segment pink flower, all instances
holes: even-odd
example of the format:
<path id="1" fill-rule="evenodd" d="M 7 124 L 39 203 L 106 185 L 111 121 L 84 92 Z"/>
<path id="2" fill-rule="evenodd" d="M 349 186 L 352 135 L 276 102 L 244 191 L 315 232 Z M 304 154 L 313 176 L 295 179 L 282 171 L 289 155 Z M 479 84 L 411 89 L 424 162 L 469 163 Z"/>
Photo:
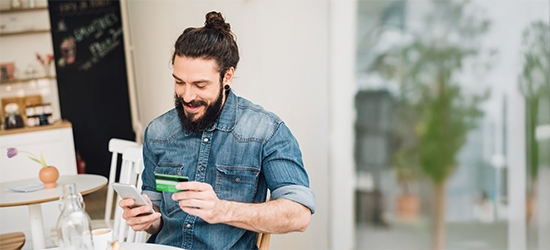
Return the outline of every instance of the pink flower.
<path id="1" fill-rule="evenodd" d="M 7 150 L 7 154 L 8 158 L 11 158 L 17 155 L 18 152 L 16 148 L 8 148 Z"/>
<path id="2" fill-rule="evenodd" d="M 15 156 L 20 152 L 23 153 L 27 154 L 27 157 L 32 160 L 40 164 L 45 168 L 47 167 L 47 165 L 42 154 L 40 155 L 40 159 L 33 154 L 29 152 L 20 150 L 21 151 L 19 151 L 15 148 L 8 148 L 7 150 L 7 154 L 8 158 L 11 158 Z"/>
<path id="3" fill-rule="evenodd" d="M 46 66 L 46 65 L 50 65 L 53 60 L 53 55 L 51 54 L 47 54 L 44 59 L 39 53 L 36 53 L 36 57 L 39 62 L 43 65 Z"/>

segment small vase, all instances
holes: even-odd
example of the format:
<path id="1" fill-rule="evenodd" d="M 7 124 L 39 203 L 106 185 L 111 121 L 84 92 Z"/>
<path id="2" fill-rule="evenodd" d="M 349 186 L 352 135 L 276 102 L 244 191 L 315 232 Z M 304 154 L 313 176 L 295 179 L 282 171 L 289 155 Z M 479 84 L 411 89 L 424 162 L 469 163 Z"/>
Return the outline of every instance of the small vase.
<path id="1" fill-rule="evenodd" d="M 41 168 L 41 169 L 39 173 L 39 178 L 44 184 L 44 188 L 46 189 L 55 188 L 56 186 L 56 182 L 59 176 L 59 173 L 56 167 L 52 166 L 47 166 L 49 167 Z"/>
<path id="2" fill-rule="evenodd" d="M 44 67 L 44 73 L 45 77 L 50 77 L 51 75 L 51 68 L 50 64 L 46 64 L 42 66 Z"/>

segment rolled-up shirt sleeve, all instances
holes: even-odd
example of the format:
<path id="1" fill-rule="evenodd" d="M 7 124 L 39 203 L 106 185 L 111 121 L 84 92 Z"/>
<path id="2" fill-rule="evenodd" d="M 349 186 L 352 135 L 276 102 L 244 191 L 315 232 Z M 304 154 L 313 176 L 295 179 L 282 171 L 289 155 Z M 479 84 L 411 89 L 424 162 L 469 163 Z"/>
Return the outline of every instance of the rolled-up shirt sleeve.
<path id="1" fill-rule="evenodd" d="M 268 186 L 271 191 L 271 199 L 276 199 L 283 198 L 297 202 L 309 208 L 312 214 L 315 212 L 315 196 L 309 185 L 309 178 L 303 163 L 301 151 L 297 141 L 288 128 L 284 123 L 280 123 L 273 135 L 264 146 L 264 154 L 265 156 L 262 169 L 267 181 Z"/>
<path id="2" fill-rule="evenodd" d="M 310 188 L 304 186 L 296 185 L 291 185 L 287 186 L 283 186 L 275 190 L 271 194 L 271 198 L 274 200 L 282 198 L 294 201 L 301 204 L 310 209 L 312 214 L 316 213 L 315 212 L 315 196 L 313 192 Z"/>
<path id="3" fill-rule="evenodd" d="M 162 198 L 162 193 L 152 191 L 148 190 L 144 190 L 143 189 L 142 194 L 146 194 L 154 205 L 158 207 L 160 207 L 160 205 Z"/>

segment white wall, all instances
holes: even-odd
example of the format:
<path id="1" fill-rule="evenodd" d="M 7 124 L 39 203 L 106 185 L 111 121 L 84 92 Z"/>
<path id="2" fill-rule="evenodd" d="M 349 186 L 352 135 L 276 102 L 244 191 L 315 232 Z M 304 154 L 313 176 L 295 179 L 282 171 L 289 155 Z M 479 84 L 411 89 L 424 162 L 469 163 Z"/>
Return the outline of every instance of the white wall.
<path id="1" fill-rule="evenodd" d="M 237 94 L 263 106 L 279 115 L 288 125 L 300 143 L 306 168 L 310 176 L 311 186 L 317 197 L 317 210 L 306 232 L 272 236 L 271 249 L 323 249 L 330 248 L 349 249 L 353 247 L 352 202 L 352 191 L 348 188 L 354 179 L 348 175 L 353 171 L 352 141 L 347 140 L 353 125 L 347 123 L 354 112 L 351 100 L 333 100 L 343 102 L 339 109 L 329 107 L 329 91 L 339 87 L 329 87 L 329 82 L 333 81 L 343 87 L 355 86 L 353 79 L 354 59 L 348 55 L 356 48 L 348 46 L 344 57 L 338 57 L 334 47 L 329 48 L 329 23 L 341 17 L 355 16 L 353 1 L 344 1 L 347 6 L 336 13 L 329 14 L 329 5 L 338 6 L 340 1 L 292 1 L 237 0 L 233 1 L 128 1 L 128 8 L 131 36 L 134 47 L 135 71 L 140 119 L 144 125 L 162 113 L 173 107 L 173 86 L 170 63 L 173 43 L 185 28 L 202 26 L 206 12 L 213 10 L 222 12 L 237 37 L 241 58 L 232 87 Z M 338 118 L 344 118 L 342 123 L 333 123 L 332 126 L 340 126 L 346 136 L 335 141 L 346 145 L 332 144 L 330 154 L 337 154 L 334 170 L 329 170 L 329 110 Z M 335 197 L 330 198 L 329 187 L 342 187 L 343 193 L 334 193 Z M 330 98 L 352 98 L 345 90 Z M 347 59 L 329 64 L 329 53 L 336 59 Z M 329 77 L 333 67 L 343 69 Z M 339 44 L 350 45 L 343 36 Z M 330 214 L 334 207 L 340 207 L 334 213 Z M 351 34 L 346 28 L 342 35 Z M 339 222 L 332 226 L 330 221 Z"/>

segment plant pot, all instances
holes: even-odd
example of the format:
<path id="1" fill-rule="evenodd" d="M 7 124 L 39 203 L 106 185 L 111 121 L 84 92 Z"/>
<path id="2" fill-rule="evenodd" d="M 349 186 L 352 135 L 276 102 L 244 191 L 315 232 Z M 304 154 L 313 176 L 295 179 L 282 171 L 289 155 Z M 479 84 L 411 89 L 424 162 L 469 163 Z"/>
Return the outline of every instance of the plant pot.
<path id="1" fill-rule="evenodd" d="M 407 194 L 403 194 L 405 195 L 400 195 L 397 199 L 397 211 L 399 218 L 400 218 L 406 221 L 412 221 L 417 219 L 418 217 L 420 205 L 419 197 L 417 195 Z"/>
<path id="2" fill-rule="evenodd" d="M 39 173 L 39 178 L 44 184 L 44 188 L 46 189 L 55 188 L 56 186 L 56 181 L 58 180 L 59 174 L 59 173 L 56 167 L 52 166 L 47 166 L 49 167 L 41 168 L 41 169 Z"/>
<path id="3" fill-rule="evenodd" d="M 526 199 L 526 221 L 529 223 L 531 219 L 536 212 L 536 205 L 537 207 L 536 199 L 534 195 L 528 195 Z"/>

